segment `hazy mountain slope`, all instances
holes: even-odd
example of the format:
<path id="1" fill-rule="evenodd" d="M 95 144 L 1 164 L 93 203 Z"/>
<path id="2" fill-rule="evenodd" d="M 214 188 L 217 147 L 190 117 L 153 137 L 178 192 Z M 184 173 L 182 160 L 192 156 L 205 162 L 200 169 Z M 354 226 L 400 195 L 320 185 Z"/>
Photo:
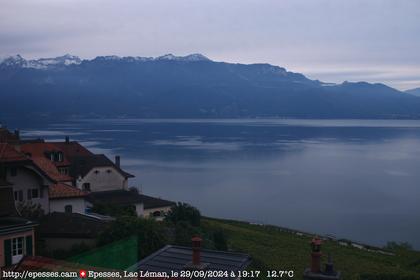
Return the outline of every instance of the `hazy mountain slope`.
<path id="1" fill-rule="evenodd" d="M 0 116 L 58 116 L 63 117 L 73 115 L 114 117 L 119 116 L 142 117 L 285 117 L 356 118 L 420 117 L 420 98 L 405 94 L 381 84 L 355 83 L 344 83 L 340 85 L 328 85 L 308 79 L 301 74 L 288 72 L 283 68 L 266 64 L 253 64 L 249 65 L 214 62 L 199 54 L 195 54 L 184 57 L 168 55 L 157 58 L 127 57 L 98 57 L 92 60 L 81 60 L 76 57 L 67 55 L 59 58 L 27 61 L 19 56 L 6 59 L 0 65 L 0 96 L 3 104 Z"/>
<path id="2" fill-rule="evenodd" d="M 416 88 L 414 89 L 406 90 L 405 92 L 415 96 L 419 96 L 420 98 L 420 88 Z"/>

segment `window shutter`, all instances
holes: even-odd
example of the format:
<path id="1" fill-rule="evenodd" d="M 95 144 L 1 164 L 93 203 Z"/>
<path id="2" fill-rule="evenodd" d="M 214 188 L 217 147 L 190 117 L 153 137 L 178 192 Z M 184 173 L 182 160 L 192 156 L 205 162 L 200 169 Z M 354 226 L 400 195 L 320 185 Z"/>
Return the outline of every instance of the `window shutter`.
<path id="1" fill-rule="evenodd" d="M 11 239 L 7 239 L 5 240 L 4 241 L 4 247 L 5 265 L 7 267 L 12 265 L 12 260 L 11 243 Z"/>
<path id="2" fill-rule="evenodd" d="M 32 236 L 28 235 L 30 236 L 26 236 L 26 255 L 31 256 L 33 255 L 33 249 Z"/>

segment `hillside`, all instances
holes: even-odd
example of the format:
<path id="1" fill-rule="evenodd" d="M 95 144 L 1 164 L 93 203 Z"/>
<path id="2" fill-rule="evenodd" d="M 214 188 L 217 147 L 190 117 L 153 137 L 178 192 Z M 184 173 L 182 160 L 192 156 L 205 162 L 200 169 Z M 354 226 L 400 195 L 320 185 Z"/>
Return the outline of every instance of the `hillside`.
<path id="1" fill-rule="evenodd" d="M 0 63 L 0 92 L 2 103 L 1 117 L 117 117 L 162 118 L 221 118 L 266 117 L 327 118 L 420 118 L 420 99 L 381 84 L 358 83 L 328 84 L 309 79 L 302 74 L 290 72 L 283 68 L 267 64 L 236 64 L 213 61 L 199 54 L 182 57 L 167 55 L 156 58 L 108 56 L 85 60 L 69 55 L 59 57 L 34 60 L 26 60 L 20 56 L 10 57 Z"/>
<path id="2" fill-rule="evenodd" d="M 263 271 L 272 270 L 294 270 L 295 276 L 293 279 L 302 279 L 302 273 L 305 268 L 309 266 L 310 260 L 310 246 L 309 248 L 310 237 L 297 235 L 280 229 L 280 228 L 269 226 L 253 225 L 241 222 L 211 219 L 205 219 L 203 223 L 204 228 L 212 230 L 216 229 L 223 230 L 227 235 L 230 247 L 235 250 L 245 252 L 251 255 L 254 261 L 254 265 L 253 269 L 258 269 Z M 367 280 L 392 280 L 413 280 L 420 279 L 420 252 L 405 250 L 396 251 L 394 255 L 386 255 L 381 253 L 358 249 L 351 246 L 343 246 L 335 241 L 326 241 L 323 246 L 322 252 L 325 254 L 331 253 L 334 260 L 335 268 L 343 273 L 343 279 L 352 280 L 360 279 Z M 324 256 L 323 263 L 327 260 Z"/>
<path id="3" fill-rule="evenodd" d="M 405 92 L 412 95 L 417 96 L 419 96 L 420 98 L 420 88 L 416 88 L 414 89 L 406 90 Z"/>

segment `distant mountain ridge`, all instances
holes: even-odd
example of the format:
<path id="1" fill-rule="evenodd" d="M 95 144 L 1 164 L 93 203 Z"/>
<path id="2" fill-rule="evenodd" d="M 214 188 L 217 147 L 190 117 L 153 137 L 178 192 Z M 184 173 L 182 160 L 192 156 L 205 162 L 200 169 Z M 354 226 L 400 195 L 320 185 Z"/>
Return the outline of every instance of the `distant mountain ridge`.
<path id="1" fill-rule="evenodd" d="M 412 94 L 412 95 L 420 97 L 420 88 L 413 88 L 415 89 L 406 90 L 405 93 Z"/>
<path id="2" fill-rule="evenodd" d="M 150 57 L 137 57 L 99 56 L 90 60 L 67 54 L 59 57 L 27 60 L 19 55 L 3 59 L 0 64 L 0 95 L 2 106 L 0 117 L 128 117 L 151 118 L 233 118 L 268 117 L 323 118 L 420 118 L 420 98 L 399 91 L 382 84 L 372 84 L 364 82 L 345 82 L 341 84 L 331 84 L 309 79 L 302 74 L 288 71 L 284 68 L 267 64 L 238 64 L 213 61 L 201 54 L 193 54 L 185 56 L 165 55 L 154 58 Z"/>
<path id="3" fill-rule="evenodd" d="M 82 63 L 82 59 L 76 56 L 68 54 L 61 56 L 53 58 L 43 58 L 37 59 L 27 60 L 18 54 L 18 55 L 6 57 L 0 61 L 0 65 L 3 67 L 18 67 L 40 69 L 47 69 L 53 67 L 73 65 L 77 65 Z M 92 60 L 112 60 L 116 61 L 137 62 L 166 60 L 181 61 L 209 61 L 211 60 L 201 54 L 196 53 L 185 56 L 176 56 L 172 54 L 168 54 L 154 58 L 152 57 L 135 57 L 129 56 L 125 57 L 113 56 L 99 56 Z"/>

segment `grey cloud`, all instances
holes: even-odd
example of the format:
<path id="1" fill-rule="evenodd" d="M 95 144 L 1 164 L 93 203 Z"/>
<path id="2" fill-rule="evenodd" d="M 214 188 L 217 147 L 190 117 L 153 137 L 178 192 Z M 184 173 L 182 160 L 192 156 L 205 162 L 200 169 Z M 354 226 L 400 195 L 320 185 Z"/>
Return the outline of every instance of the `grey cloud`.
<path id="1" fill-rule="evenodd" d="M 247 63 L 266 62 L 294 69 L 313 68 L 315 64 L 326 68 L 332 64 L 339 65 L 344 69 L 358 65 L 385 67 L 419 66 L 420 32 L 420 2 L 415 0 L 377 0 L 365 1 L 323 0 L 315 1 L 293 0 L 233 0 L 229 1 L 215 0 L 162 0 L 146 1 L 130 0 L 126 1 L 98 0 L 60 0 L 20 1 L 6 0 L 1 2 L 0 17 L 0 56 L 18 53 L 28 57 L 51 56 L 70 53 L 86 58 L 108 54 L 125 55 L 156 56 L 168 53 L 183 55 L 196 52 L 201 52 L 213 59 Z M 334 81 L 346 72 L 340 73 L 310 73 L 316 77 Z M 377 77 L 382 82 L 394 85 L 392 77 Z M 406 77 L 410 81 L 420 73 L 412 70 Z M 367 70 L 361 69 L 357 76 L 363 75 Z M 349 81 L 352 77 L 342 78 Z"/>

